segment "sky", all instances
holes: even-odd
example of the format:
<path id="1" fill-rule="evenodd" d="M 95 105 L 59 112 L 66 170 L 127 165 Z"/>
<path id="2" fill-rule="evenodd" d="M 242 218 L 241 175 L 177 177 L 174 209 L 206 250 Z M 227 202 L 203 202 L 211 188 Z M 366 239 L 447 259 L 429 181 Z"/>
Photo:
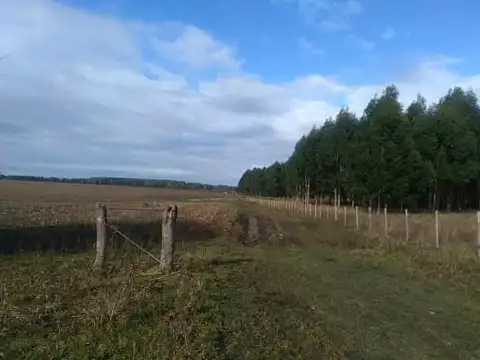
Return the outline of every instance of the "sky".
<path id="1" fill-rule="evenodd" d="M 360 116 L 370 98 L 392 83 L 398 86 L 402 103 L 407 105 L 420 93 L 430 102 L 436 101 L 455 85 L 480 91 L 480 23 L 476 18 L 480 8 L 480 2 L 471 0 L 409 0 L 401 1 L 357 0 L 96 0 L 0 0 L 0 171 L 4 173 L 70 177 L 109 176 L 163 178 L 235 185 L 246 169 L 288 159 L 298 139 L 315 125 L 319 126 L 344 105 Z"/>

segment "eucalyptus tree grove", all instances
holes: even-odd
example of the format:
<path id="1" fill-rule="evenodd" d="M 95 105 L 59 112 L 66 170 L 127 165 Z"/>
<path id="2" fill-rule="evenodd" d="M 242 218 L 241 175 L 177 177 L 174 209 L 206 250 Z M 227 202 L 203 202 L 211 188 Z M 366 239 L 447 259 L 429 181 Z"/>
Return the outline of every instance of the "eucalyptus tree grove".
<path id="1" fill-rule="evenodd" d="M 370 100 L 360 118 L 346 108 L 340 110 L 335 119 L 327 119 L 320 128 L 315 127 L 298 141 L 290 158 L 284 162 L 276 162 L 267 167 L 249 169 L 242 176 L 238 185 L 239 191 L 248 194 L 281 197 L 304 196 L 308 192 L 310 197 L 333 197 L 334 192 L 339 192 L 342 203 L 353 201 L 357 204 L 376 207 L 386 205 L 393 208 L 458 210 L 478 207 L 480 195 L 480 109 L 475 92 L 457 87 L 452 89 L 435 104 L 427 105 L 425 99 L 420 96 L 405 109 L 400 102 L 397 88 L 392 85 L 385 88 L 382 94 Z"/>

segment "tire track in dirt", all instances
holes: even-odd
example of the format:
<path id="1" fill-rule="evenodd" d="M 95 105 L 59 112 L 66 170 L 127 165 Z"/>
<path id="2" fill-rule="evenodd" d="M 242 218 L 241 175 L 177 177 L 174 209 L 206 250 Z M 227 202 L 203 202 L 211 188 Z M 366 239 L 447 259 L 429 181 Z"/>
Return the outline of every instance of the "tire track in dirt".
<path id="1" fill-rule="evenodd" d="M 303 243 L 295 236 L 286 231 L 275 217 L 269 214 L 253 210 L 250 208 L 240 208 L 234 225 L 235 229 L 236 239 L 245 246 L 254 246 L 260 244 L 264 244 L 282 246 L 301 246 Z"/>

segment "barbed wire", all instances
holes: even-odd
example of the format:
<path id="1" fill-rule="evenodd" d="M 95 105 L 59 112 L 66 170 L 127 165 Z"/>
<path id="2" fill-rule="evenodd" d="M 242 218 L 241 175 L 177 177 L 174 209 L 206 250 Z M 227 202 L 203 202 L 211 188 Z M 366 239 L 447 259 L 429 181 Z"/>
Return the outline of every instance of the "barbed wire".
<path id="1" fill-rule="evenodd" d="M 148 211 L 161 212 L 165 210 L 165 208 L 128 208 L 112 207 L 108 206 L 108 211 Z"/>
<path id="2" fill-rule="evenodd" d="M 148 255 L 160 264 L 161 264 L 161 260 L 150 252 L 144 248 L 139 245 L 125 234 L 115 227 L 109 224 L 106 225 L 113 230 L 113 231 L 121 236 L 129 242 L 140 250 Z"/>

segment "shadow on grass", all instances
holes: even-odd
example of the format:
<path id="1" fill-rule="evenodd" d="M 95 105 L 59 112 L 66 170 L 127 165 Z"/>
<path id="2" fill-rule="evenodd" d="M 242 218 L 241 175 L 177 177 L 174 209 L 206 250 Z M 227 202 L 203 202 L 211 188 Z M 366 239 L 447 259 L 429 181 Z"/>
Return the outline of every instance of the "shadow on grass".
<path id="1" fill-rule="evenodd" d="M 81 252 L 91 250 L 95 245 L 96 232 L 94 224 L 64 224 L 66 225 L 23 228 L 0 228 L 0 254 L 8 254 L 33 251 L 42 252 L 49 251 L 72 252 Z M 112 222 L 111 224 L 138 244 L 144 247 L 161 244 L 161 222 L 157 221 L 151 222 L 134 222 L 125 221 L 121 222 Z M 219 230 L 212 226 L 185 219 L 178 219 L 175 230 L 176 242 L 183 244 L 191 242 L 204 241 L 220 236 Z M 112 237 L 114 231 L 108 228 L 109 246 L 117 249 L 129 244 L 119 233 Z"/>
<path id="2" fill-rule="evenodd" d="M 211 265 L 234 265 L 241 264 L 250 263 L 254 261 L 255 260 L 251 258 L 241 257 L 243 258 L 225 259 L 212 259 L 210 262 Z"/>

